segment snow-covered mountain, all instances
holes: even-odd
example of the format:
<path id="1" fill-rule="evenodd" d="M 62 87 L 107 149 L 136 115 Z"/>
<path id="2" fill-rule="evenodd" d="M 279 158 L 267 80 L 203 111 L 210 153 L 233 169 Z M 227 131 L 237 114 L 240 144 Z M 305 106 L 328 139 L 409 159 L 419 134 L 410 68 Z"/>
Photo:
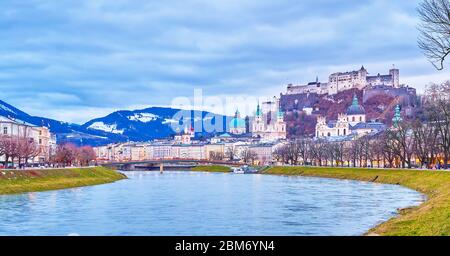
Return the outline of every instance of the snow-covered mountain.
<path id="1" fill-rule="evenodd" d="M 182 131 L 183 127 L 202 127 L 203 120 L 208 120 L 208 123 L 217 123 L 220 128 L 218 132 L 225 131 L 229 118 L 224 116 L 202 111 L 195 111 L 156 107 L 152 107 L 146 109 L 130 111 L 116 111 L 104 117 L 91 120 L 83 125 L 82 127 L 88 130 L 101 130 L 109 133 L 118 134 L 126 137 L 132 141 L 145 141 L 173 136 L 178 131 Z M 197 132 L 197 136 L 209 136 L 212 134 L 203 128 Z"/>
<path id="2" fill-rule="evenodd" d="M 102 145 L 115 142 L 134 141 L 145 141 L 173 136 L 179 129 L 174 130 L 174 126 L 185 127 L 200 127 L 203 120 L 218 124 L 225 132 L 227 123 L 229 123 L 229 117 L 213 114 L 208 112 L 183 110 L 167 108 L 154 107 L 140 110 L 130 111 L 116 111 L 104 117 L 94 119 L 82 125 L 64 122 L 43 117 L 32 116 L 0 100 L 0 116 L 9 117 L 39 126 L 46 126 L 50 128 L 51 132 L 56 134 L 58 143 L 70 142 L 80 145 Z M 202 129 L 203 130 L 196 135 L 201 136 L 209 136 L 213 134 Z M 182 116 L 176 116 L 182 112 Z"/>
<path id="3" fill-rule="evenodd" d="M 0 116 L 8 117 L 39 126 L 46 126 L 50 128 L 51 132 L 56 134 L 58 143 L 70 142 L 77 144 L 92 145 L 105 144 L 118 141 L 127 141 L 126 137 L 119 134 L 109 133 L 102 130 L 86 129 L 81 125 L 69 123 L 47 118 L 44 117 L 32 116 L 24 112 L 5 102 L 0 100 Z"/>

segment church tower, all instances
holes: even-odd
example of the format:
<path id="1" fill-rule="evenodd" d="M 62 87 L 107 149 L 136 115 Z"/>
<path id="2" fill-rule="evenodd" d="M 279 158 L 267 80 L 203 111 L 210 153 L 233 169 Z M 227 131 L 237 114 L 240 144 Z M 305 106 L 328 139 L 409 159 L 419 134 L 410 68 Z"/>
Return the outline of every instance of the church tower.
<path id="1" fill-rule="evenodd" d="M 403 120 L 401 116 L 401 110 L 400 105 L 397 105 L 395 109 L 395 111 L 394 116 L 392 120 L 393 126 L 394 128 L 398 128 L 401 121 L 402 122 Z"/>
<path id="2" fill-rule="evenodd" d="M 258 103 L 254 121 L 252 125 L 252 133 L 254 137 L 260 137 L 263 135 L 265 128 L 263 117 L 263 115 L 259 102 Z"/>

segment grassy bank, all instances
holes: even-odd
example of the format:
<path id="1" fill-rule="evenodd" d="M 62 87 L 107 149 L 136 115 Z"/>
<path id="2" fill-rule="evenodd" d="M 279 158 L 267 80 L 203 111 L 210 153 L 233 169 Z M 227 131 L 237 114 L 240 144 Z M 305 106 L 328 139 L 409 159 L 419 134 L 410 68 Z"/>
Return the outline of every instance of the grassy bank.
<path id="1" fill-rule="evenodd" d="M 212 172 L 230 172 L 231 170 L 231 168 L 227 166 L 213 165 L 207 165 L 203 166 L 199 166 L 191 168 L 192 171 Z"/>
<path id="2" fill-rule="evenodd" d="M 112 182 L 126 178 L 124 175 L 110 169 L 103 167 L 94 167 L 90 168 L 51 169 L 27 170 L 0 170 L 0 194 L 11 194 L 28 192 L 52 190 L 100 184 Z"/>
<path id="3" fill-rule="evenodd" d="M 430 235 L 435 236 L 450 235 L 450 172 L 425 171 L 403 170 L 383 170 L 373 169 L 343 168 L 320 168 L 298 167 L 273 167 L 263 173 L 269 174 L 310 176 L 332 178 L 355 180 L 365 181 L 389 184 L 398 184 L 418 191 L 427 195 L 428 200 L 421 205 L 417 207 L 401 210 L 398 216 L 370 230 L 367 234 L 420 236 Z"/>

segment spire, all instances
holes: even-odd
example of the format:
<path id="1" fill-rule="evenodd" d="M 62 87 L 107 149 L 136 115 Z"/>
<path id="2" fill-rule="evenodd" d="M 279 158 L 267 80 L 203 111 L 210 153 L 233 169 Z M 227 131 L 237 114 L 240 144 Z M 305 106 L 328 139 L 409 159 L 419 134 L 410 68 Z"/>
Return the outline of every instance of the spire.
<path id="1" fill-rule="evenodd" d="M 283 119 L 284 117 L 284 113 L 279 109 L 277 113 L 277 118 L 279 119 Z"/>
<path id="2" fill-rule="evenodd" d="M 258 117 L 262 115 L 260 107 L 259 100 L 258 103 L 256 113 L 257 118 Z"/>
<path id="3" fill-rule="evenodd" d="M 319 80 L 317 75 L 316 78 L 316 84 L 319 83 Z"/>
<path id="4" fill-rule="evenodd" d="M 358 99 L 356 93 L 355 93 L 352 101 L 352 105 L 354 106 L 358 106 L 359 104 Z"/>
<path id="5" fill-rule="evenodd" d="M 397 128 L 400 122 L 404 121 L 403 120 L 401 116 L 401 110 L 400 105 L 397 105 L 395 109 L 395 111 L 394 116 L 392 120 L 393 124 L 394 127 Z"/>
<path id="6" fill-rule="evenodd" d="M 235 116 L 235 118 L 239 118 L 240 117 L 240 113 L 238 109 L 236 109 Z"/>

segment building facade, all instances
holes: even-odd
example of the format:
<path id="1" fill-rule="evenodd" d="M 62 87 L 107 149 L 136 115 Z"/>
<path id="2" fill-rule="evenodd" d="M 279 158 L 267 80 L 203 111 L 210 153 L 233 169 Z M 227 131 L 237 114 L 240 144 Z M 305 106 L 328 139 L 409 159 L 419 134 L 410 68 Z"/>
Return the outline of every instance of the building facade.
<path id="1" fill-rule="evenodd" d="M 48 127 L 41 127 L 15 119 L 8 117 L 0 116 L 0 135 L 3 136 L 17 138 L 25 138 L 35 143 L 35 144 L 38 149 L 38 154 L 33 158 L 29 160 L 32 163 L 45 163 L 49 161 L 51 156 L 55 153 L 56 149 L 56 136 L 49 131 Z M 0 162 L 5 161 L 4 156 L 0 156 Z"/>
<path id="2" fill-rule="evenodd" d="M 238 135 L 245 134 L 246 132 L 246 124 L 245 120 L 241 118 L 240 113 L 238 110 L 235 113 L 235 115 L 229 124 L 229 132 L 232 134 Z"/>
<path id="3" fill-rule="evenodd" d="M 279 104 L 279 99 L 274 96 L 274 100 L 263 103 L 263 107 L 262 110 L 259 104 L 258 104 L 256 112 L 254 119 L 252 123 L 252 136 L 260 138 L 266 140 L 275 140 L 286 139 L 287 135 L 286 128 L 286 124 L 284 120 L 284 114 L 281 110 Z"/>
<path id="4" fill-rule="evenodd" d="M 363 89 L 370 86 L 378 86 L 382 85 L 395 88 L 400 88 L 400 70 L 394 67 L 388 71 L 390 72 L 384 75 L 378 74 L 374 76 L 370 76 L 367 70 L 362 65 L 361 69 L 355 71 L 339 72 L 329 75 L 327 83 L 323 83 L 319 82 L 317 77 L 316 82 L 312 82 L 305 85 L 299 85 L 295 86 L 290 83 L 287 87 L 287 94 L 299 94 L 306 93 L 327 94 L 331 95 L 336 94 L 339 92 L 351 89 Z"/>
<path id="5" fill-rule="evenodd" d="M 316 127 L 315 138 L 321 138 L 330 139 L 359 137 L 367 134 L 376 133 L 385 129 L 385 125 L 381 123 L 377 122 L 367 122 L 365 110 L 363 106 L 359 104 L 357 96 L 355 95 L 352 102 L 351 106 L 349 106 L 345 114 L 343 113 L 338 115 L 338 119 L 334 121 L 328 122 L 325 117 L 318 117 Z"/>

